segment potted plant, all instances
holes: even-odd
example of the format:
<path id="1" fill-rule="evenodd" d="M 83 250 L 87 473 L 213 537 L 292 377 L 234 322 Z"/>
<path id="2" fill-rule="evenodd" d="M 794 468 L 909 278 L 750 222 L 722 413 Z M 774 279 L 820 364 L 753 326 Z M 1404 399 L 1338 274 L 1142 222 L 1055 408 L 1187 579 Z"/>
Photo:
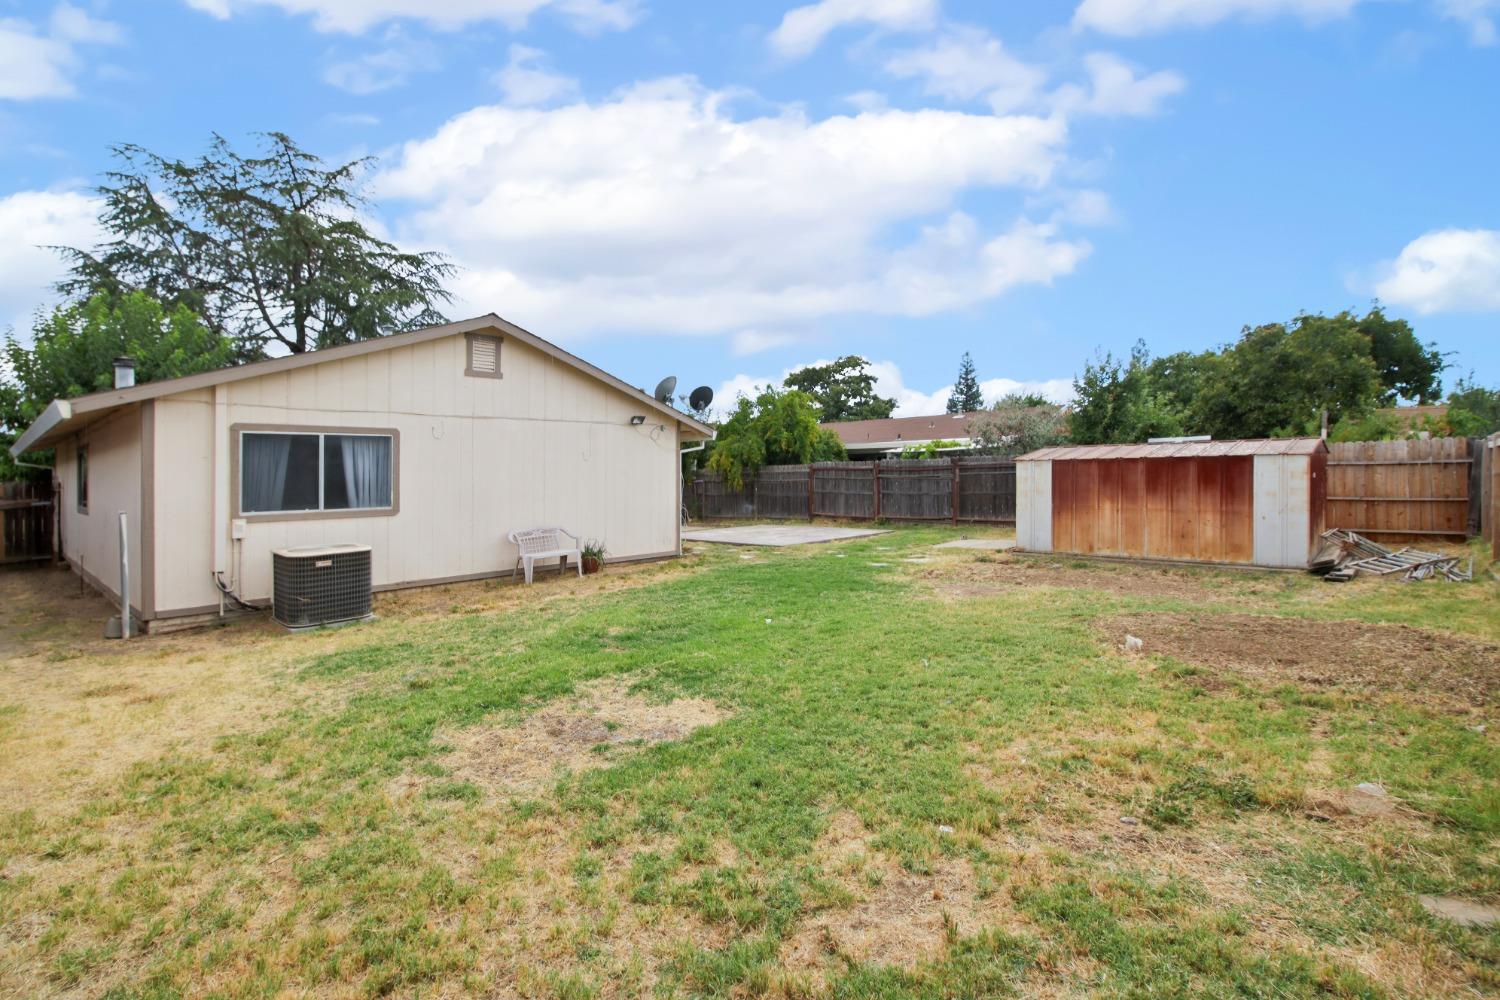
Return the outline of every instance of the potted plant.
<path id="1" fill-rule="evenodd" d="M 606 550 L 604 544 L 596 540 L 591 539 L 586 541 L 582 547 L 582 567 L 585 574 L 597 573 L 602 567 Z"/>

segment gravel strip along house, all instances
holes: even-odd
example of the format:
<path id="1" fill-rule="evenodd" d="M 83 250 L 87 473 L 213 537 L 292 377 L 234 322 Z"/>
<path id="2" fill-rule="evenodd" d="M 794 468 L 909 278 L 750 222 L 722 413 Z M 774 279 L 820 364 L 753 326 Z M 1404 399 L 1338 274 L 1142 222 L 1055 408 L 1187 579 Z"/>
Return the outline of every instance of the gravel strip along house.
<path id="1" fill-rule="evenodd" d="M 509 575 L 517 559 L 507 531 L 554 524 L 606 544 L 612 561 L 659 559 L 680 554 L 680 443 L 711 438 L 711 428 L 496 315 L 490 315 L 368 341 L 54 402 L 17 440 L 12 454 L 55 447 L 61 555 L 92 585 L 119 600 L 118 512 L 127 514 L 133 614 L 149 630 L 213 621 L 228 602 L 219 583 L 245 602 L 264 605 L 272 595 L 272 550 L 304 546 L 369 545 L 373 589 L 384 590 Z"/>

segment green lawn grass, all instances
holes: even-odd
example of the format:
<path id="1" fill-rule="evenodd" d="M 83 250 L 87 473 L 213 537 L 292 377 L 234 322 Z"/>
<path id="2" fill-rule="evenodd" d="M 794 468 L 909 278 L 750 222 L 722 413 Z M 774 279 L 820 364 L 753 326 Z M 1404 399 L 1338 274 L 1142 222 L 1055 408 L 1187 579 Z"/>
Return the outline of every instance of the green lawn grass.
<path id="1" fill-rule="evenodd" d="M 1500 608 L 1494 584 L 1335 587 L 1297 576 L 1163 570 L 1202 589 L 1198 597 L 1067 586 L 1012 587 L 952 600 L 930 585 L 975 558 L 1004 573 L 1010 558 L 962 552 L 915 564 L 954 531 L 937 527 L 790 551 L 715 549 L 641 587 L 508 609 L 351 628 L 331 651 L 307 653 L 285 683 L 288 708 L 272 727 L 228 735 L 204 752 L 165 755 L 135 767 L 115 786 L 63 815 L 9 811 L 0 825 L 0 995 L 85 995 L 117 998 L 335 996 L 724 996 L 950 997 L 1026 995 L 1352 997 L 1500 992 L 1500 932 L 1458 929 L 1426 915 L 1415 897 L 1427 892 L 1500 900 L 1500 753 L 1476 718 L 1427 705 L 1418 693 L 1362 694 L 1239 681 L 1204 686 L 1194 665 L 1116 653 L 1094 628 L 1101 616 L 1133 611 L 1231 608 L 1302 617 L 1401 622 L 1500 639 Z M 471 779 L 453 765 L 451 735 L 477 725 L 510 726 L 610 679 L 652 702 L 708 698 L 729 715 L 679 740 L 611 747 L 600 764 L 521 795 Z M 1313 819 L 1304 805 L 1311 788 L 1344 788 L 1378 780 L 1411 809 L 1377 821 Z M 862 954 L 840 945 L 850 913 L 881 920 L 888 950 Z M 881 915 L 870 909 L 905 884 L 951 887 Z M 913 905 L 942 919 L 940 939 L 903 941 Z M 836 826 L 853 830 L 852 847 L 833 843 Z"/>

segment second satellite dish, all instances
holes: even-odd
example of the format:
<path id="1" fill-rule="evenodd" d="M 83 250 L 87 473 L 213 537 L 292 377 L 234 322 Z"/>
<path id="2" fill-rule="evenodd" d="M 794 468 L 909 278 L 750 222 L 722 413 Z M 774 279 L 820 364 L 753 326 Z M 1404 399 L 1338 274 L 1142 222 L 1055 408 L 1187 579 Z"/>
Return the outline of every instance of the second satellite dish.
<path id="1" fill-rule="evenodd" d="M 670 403 L 671 399 L 676 387 L 677 379 L 675 376 L 668 376 L 661 380 L 655 390 L 654 397 L 658 402 L 665 403 Z"/>
<path id="2" fill-rule="evenodd" d="M 714 393 L 709 386 L 700 386 L 692 391 L 688 400 L 690 408 L 699 414 L 705 411 L 712 402 Z"/>

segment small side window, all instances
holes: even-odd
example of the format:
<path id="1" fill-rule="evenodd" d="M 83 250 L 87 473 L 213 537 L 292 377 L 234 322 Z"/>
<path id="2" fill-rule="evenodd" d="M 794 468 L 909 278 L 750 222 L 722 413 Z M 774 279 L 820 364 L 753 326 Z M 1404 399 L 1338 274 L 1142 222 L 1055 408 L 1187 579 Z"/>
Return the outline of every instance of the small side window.
<path id="1" fill-rule="evenodd" d="M 87 446 L 78 447 L 75 461 L 76 479 L 77 509 L 79 513 L 88 513 L 88 451 Z"/>
<path id="2" fill-rule="evenodd" d="M 500 365 L 501 339 L 496 336 L 470 333 L 467 337 L 467 358 L 465 374 L 472 377 L 503 378 Z"/>

